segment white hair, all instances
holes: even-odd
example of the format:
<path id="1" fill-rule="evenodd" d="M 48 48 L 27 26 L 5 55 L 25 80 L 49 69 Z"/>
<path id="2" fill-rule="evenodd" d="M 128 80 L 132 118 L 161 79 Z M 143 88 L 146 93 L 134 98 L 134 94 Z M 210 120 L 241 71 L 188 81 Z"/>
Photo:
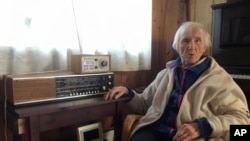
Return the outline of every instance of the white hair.
<path id="1" fill-rule="evenodd" d="M 184 22 L 179 28 L 176 33 L 173 41 L 172 48 L 178 53 L 179 44 L 178 44 L 180 40 L 180 38 L 183 34 L 184 33 L 186 32 L 184 31 L 191 30 L 197 30 L 197 29 L 201 31 L 202 31 L 203 35 L 204 35 L 205 43 L 205 47 L 207 48 L 211 47 L 212 43 L 211 44 L 211 39 L 210 35 L 204 28 L 200 23 L 194 22 Z"/>

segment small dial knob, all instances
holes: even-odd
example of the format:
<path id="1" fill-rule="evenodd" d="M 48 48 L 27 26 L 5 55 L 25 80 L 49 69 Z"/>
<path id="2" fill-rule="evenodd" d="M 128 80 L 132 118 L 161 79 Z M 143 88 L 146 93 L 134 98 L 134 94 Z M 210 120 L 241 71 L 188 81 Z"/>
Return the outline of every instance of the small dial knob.
<path id="1" fill-rule="evenodd" d="M 107 90 L 107 87 L 106 86 L 102 86 L 102 90 L 105 90 L 103 91 Z"/>
<path id="2" fill-rule="evenodd" d="M 106 67 L 108 64 L 109 63 L 105 60 L 100 60 L 100 67 Z"/>

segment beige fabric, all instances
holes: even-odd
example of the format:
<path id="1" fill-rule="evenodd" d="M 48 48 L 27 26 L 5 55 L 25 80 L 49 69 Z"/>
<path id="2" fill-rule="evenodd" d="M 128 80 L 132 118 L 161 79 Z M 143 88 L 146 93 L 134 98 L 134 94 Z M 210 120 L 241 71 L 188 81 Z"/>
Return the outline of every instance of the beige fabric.
<path id="1" fill-rule="evenodd" d="M 228 134 L 229 130 L 230 124 L 250 124 L 250 120 L 248 116 L 248 105 L 244 94 L 240 87 L 236 84 L 232 78 L 223 68 L 219 66 L 215 60 L 211 57 L 212 61 L 210 66 L 199 78 L 187 91 L 184 96 L 177 118 L 177 125 L 178 127 L 184 123 L 192 122 L 196 119 L 206 116 L 213 130 L 210 138 L 216 138 L 216 140 L 221 137 L 221 140 L 228 140 L 229 136 Z M 172 62 L 168 62 L 165 70 L 159 72 L 155 80 L 145 89 L 144 93 L 140 94 L 136 94 L 131 101 L 126 104 L 136 113 L 144 115 L 137 123 L 131 135 L 140 128 L 144 126 L 148 125 L 159 119 L 163 112 L 168 101 L 173 87 L 174 79 L 174 68 L 171 67 Z"/>

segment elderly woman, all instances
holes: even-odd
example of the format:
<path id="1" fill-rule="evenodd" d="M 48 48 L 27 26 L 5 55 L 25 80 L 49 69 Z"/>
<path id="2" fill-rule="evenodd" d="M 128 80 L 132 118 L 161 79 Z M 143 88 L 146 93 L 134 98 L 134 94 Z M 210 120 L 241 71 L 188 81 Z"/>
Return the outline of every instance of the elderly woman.
<path id="1" fill-rule="evenodd" d="M 121 86 L 112 88 L 109 92 L 104 95 L 104 100 L 117 99 L 124 95 L 129 95 L 130 99 L 127 104 L 135 113 L 144 115 L 138 122 L 132 132 L 130 138 L 131 141 L 172 141 L 207 140 L 213 140 L 218 141 L 222 140 L 229 141 L 229 128 L 231 124 L 250 124 L 248 112 L 248 105 L 244 94 L 240 88 L 226 71 L 210 56 L 204 56 L 205 51 L 211 44 L 210 35 L 204 29 L 201 24 L 193 22 L 186 22 L 180 26 L 176 33 L 173 43 L 173 47 L 177 52 L 179 56 L 176 60 L 169 61 L 166 65 L 166 68 L 159 72 L 154 81 L 140 94 L 129 88 Z"/>

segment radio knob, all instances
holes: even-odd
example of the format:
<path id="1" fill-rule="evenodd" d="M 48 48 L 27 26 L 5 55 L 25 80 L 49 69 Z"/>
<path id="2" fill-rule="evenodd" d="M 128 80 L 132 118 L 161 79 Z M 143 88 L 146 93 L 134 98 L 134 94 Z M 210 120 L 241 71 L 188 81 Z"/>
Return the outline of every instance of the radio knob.
<path id="1" fill-rule="evenodd" d="M 108 64 L 109 63 L 105 60 L 101 60 L 100 63 L 101 68 L 102 67 L 106 67 Z"/>
<path id="2" fill-rule="evenodd" d="M 102 90 L 106 91 L 104 90 L 106 90 L 106 86 L 102 86 Z"/>

